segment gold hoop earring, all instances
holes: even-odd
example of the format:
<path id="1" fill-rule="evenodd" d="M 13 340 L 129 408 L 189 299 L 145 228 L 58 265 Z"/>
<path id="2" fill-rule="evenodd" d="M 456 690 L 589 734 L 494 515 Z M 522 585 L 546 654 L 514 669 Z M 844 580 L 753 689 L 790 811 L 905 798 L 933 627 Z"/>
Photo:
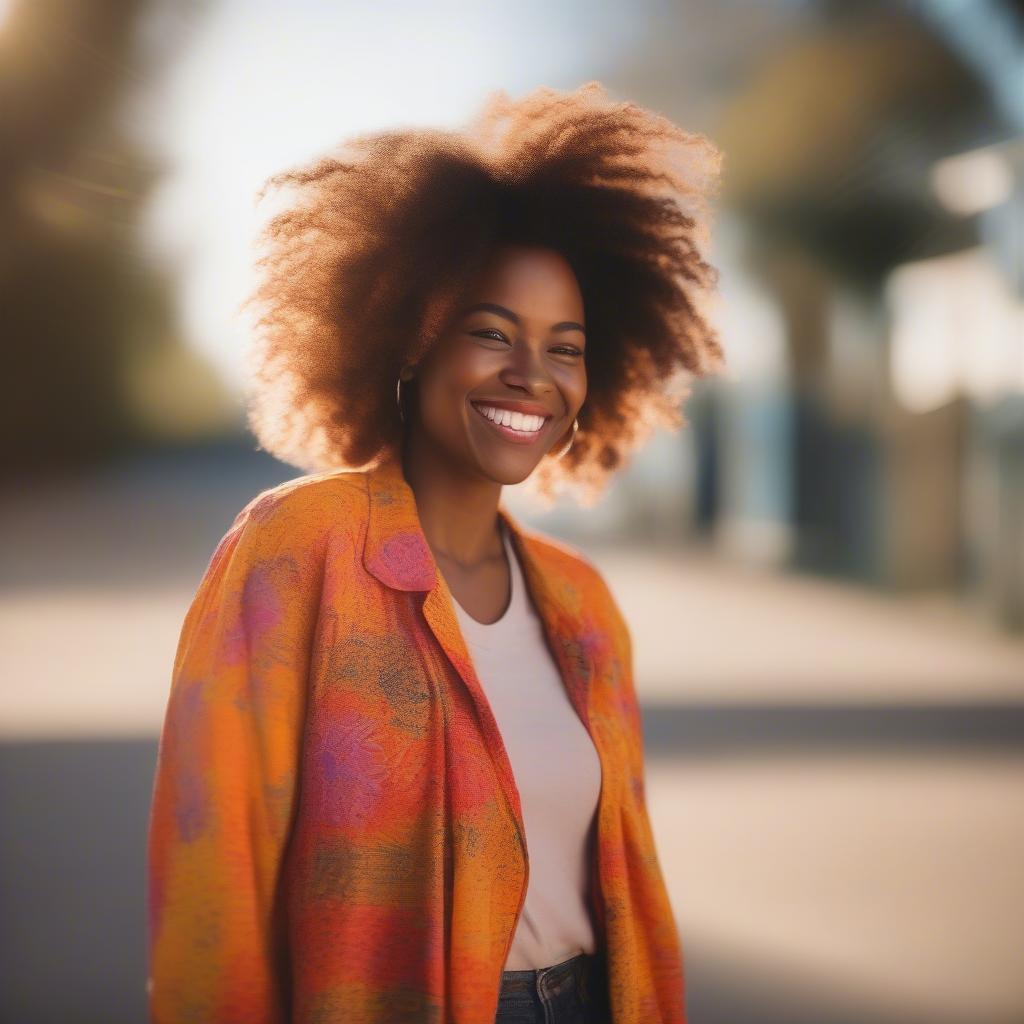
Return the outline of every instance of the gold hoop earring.
<path id="1" fill-rule="evenodd" d="M 579 428 L 578 418 L 574 417 L 572 432 L 568 444 L 559 452 L 555 456 L 556 460 L 564 457 L 572 447 L 577 432 Z"/>
<path id="2" fill-rule="evenodd" d="M 404 381 L 400 372 L 396 385 L 396 402 L 398 409 L 400 420 L 403 424 L 406 422 L 406 418 L 402 404 L 401 391 L 401 386 Z"/>

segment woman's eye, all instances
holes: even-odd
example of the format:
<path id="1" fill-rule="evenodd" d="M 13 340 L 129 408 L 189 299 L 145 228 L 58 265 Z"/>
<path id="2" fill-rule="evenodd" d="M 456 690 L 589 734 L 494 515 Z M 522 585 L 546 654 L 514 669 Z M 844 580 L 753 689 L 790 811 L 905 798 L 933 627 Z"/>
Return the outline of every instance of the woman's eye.
<path id="1" fill-rule="evenodd" d="M 501 341 L 509 341 L 502 332 L 494 328 L 485 328 L 472 331 L 471 333 L 475 336 Z M 553 352 L 560 353 L 571 356 L 582 356 L 582 351 L 574 346 L 560 346 L 552 349 Z"/>

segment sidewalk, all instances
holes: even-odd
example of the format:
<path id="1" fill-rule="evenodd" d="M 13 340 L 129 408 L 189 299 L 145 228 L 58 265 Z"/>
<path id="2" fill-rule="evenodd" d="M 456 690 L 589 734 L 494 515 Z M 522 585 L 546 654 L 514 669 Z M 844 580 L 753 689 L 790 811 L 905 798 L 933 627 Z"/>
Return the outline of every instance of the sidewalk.
<path id="1" fill-rule="evenodd" d="M 903 599 L 827 581 L 742 568 L 695 548 L 671 553 L 618 549 L 586 550 L 608 581 L 632 629 L 638 692 L 644 707 L 648 802 L 660 859 L 683 935 L 693 1024 L 1010 1024 L 1024 1019 L 1021 951 L 1024 947 L 1024 642 L 998 634 L 944 597 Z M 0 506 L 5 568 L 0 586 L 0 751 L 8 781 L 1 876 L 18 898 L 7 902 L 10 933 L 30 936 L 0 982 L 41 1012 L 18 1020 L 60 1019 L 57 1000 L 79 1004 L 78 983 L 110 994 L 104 1006 L 139 1006 L 143 838 L 150 777 L 181 623 L 212 549 L 240 506 L 273 478 L 231 459 L 205 465 L 209 488 L 195 485 L 195 465 L 160 466 L 52 489 Z M 100 893 L 116 915 L 86 914 L 89 927 L 66 928 L 69 904 L 92 908 Z M 66 842 L 71 820 L 78 839 Z"/>

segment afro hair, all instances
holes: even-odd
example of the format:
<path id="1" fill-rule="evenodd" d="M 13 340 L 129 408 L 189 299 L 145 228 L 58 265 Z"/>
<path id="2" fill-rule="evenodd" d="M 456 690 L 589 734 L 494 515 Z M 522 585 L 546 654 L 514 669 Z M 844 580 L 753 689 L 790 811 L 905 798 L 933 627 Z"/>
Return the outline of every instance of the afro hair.
<path id="1" fill-rule="evenodd" d="M 489 252 L 505 242 L 541 245 L 561 251 L 577 274 L 584 302 L 588 340 L 585 356 L 588 388 L 575 441 L 564 458 L 544 457 L 531 478 L 535 492 L 548 501 L 562 484 L 577 488 L 585 504 L 594 501 L 611 475 L 657 426 L 680 428 L 692 377 L 711 373 L 725 363 L 719 341 L 701 306 L 717 284 L 717 272 L 706 260 L 711 200 L 718 191 L 722 154 L 705 136 L 684 131 L 662 116 L 628 102 L 614 102 L 594 80 L 569 93 L 542 87 L 515 101 L 503 91 L 493 93 L 462 131 L 416 128 L 361 135 L 342 143 L 333 153 L 268 178 L 257 198 L 276 186 L 288 187 L 294 197 L 262 227 L 256 286 L 242 305 L 258 307 L 249 359 L 248 421 L 261 448 L 306 471 L 363 467 L 400 446 L 403 428 L 394 397 L 399 369 L 429 351 L 459 307 L 460 296 Z"/>

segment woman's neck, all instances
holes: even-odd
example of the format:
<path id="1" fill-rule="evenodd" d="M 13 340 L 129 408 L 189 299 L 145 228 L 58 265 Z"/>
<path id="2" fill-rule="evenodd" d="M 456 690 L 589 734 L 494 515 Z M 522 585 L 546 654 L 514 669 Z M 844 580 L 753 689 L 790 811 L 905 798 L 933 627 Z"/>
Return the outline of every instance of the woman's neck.
<path id="1" fill-rule="evenodd" d="M 410 442 L 402 452 L 402 471 L 415 495 L 418 515 L 426 538 L 434 554 L 462 569 L 469 570 L 495 558 L 503 558 L 503 546 L 499 528 L 497 509 L 501 496 L 502 484 L 472 476 L 434 449 Z"/>

